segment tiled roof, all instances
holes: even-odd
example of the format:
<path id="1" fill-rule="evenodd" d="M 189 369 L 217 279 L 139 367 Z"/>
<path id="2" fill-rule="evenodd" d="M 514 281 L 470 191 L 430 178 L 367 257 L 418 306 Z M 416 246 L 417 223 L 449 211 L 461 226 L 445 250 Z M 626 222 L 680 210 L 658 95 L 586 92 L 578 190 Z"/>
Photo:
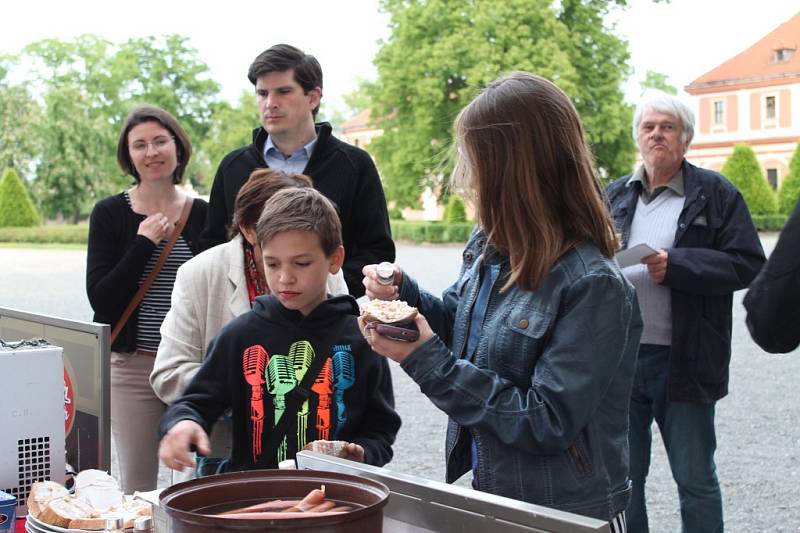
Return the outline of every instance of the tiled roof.
<path id="1" fill-rule="evenodd" d="M 370 110 L 366 109 L 358 113 L 358 114 L 341 124 L 340 130 L 344 132 L 367 129 L 372 129 L 369 122 L 370 116 Z"/>
<path id="2" fill-rule="evenodd" d="M 744 51 L 699 77 L 686 87 L 687 92 L 692 93 L 713 87 L 721 87 L 746 84 L 774 80 L 796 78 L 800 79 L 800 11 L 798 13 Z M 783 50 L 788 59 L 781 61 L 777 60 L 777 50 Z"/>

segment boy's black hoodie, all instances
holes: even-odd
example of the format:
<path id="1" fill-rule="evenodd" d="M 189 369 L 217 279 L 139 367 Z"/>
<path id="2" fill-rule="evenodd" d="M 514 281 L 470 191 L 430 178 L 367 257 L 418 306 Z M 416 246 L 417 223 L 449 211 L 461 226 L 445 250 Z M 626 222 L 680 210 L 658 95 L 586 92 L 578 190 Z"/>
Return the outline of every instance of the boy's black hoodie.
<path id="1" fill-rule="evenodd" d="M 305 317 L 298 311 L 286 309 L 275 296 L 267 295 L 256 299 L 252 310 L 236 318 L 224 327 L 210 343 L 205 361 L 181 398 L 171 406 L 162 419 L 160 431 L 162 437 L 177 422 L 188 419 L 198 423 L 209 433 L 212 425 L 228 408 L 232 409 L 233 427 L 233 446 L 230 466 L 232 470 L 275 468 L 280 460 L 291 458 L 307 443 L 317 439 L 342 440 L 361 445 L 365 451 L 365 462 L 377 466 L 385 465 L 392 457 L 392 446 L 401 421 L 395 410 L 392 383 L 387 361 L 373 352 L 359 331 L 357 323 L 358 307 L 351 295 L 328 298 Z M 287 437 L 275 456 L 265 457 L 270 430 L 283 409 L 284 396 L 302 378 L 314 354 L 330 356 L 313 383 L 310 396 L 289 425 Z"/>

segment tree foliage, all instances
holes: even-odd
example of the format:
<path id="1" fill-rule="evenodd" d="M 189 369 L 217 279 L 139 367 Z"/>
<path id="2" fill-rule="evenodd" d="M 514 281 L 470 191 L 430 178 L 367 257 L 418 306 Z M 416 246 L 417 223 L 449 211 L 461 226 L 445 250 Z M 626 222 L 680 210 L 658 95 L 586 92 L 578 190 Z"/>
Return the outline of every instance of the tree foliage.
<path id="1" fill-rule="evenodd" d="M 12 168 L 6 168 L 0 180 L 0 227 L 29 227 L 38 225 L 40 221 L 39 216 L 18 173 Z"/>
<path id="2" fill-rule="evenodd" d="M 214 105 L 211 126 L 204 144 L 206 154 L 210 162 L 211 168 L 216 168 L 224 156 L 232 150 L 252 142 L 253 129 L 259 124 L 259 117 L 253 91 L 243 91 L 240 95 L 237 105 L 233 106 L 224 101 Z"/>
<path id="3" fill-rule="evenodd" d="M 796 204 L 800 198 L 800 143 L 798 143 L 789 165 L 789 173 L 785 176 L 778 195 L 779 207 L 780 212 L 784 214 L 791 214 Z"/>
<path id="4" fill-rule="evenodd" d="M 209 172 L 209 159 L 203 150 L 203 143 L 212 128 L 213 112 L 217 105 L 219 84 L 209 78 L 209 69 L 183 36 L 173 35 L 132 39 L 121 44 L 115 44 L 93 35 L 83 35 L 71 41 L 47 39 L 28 44 L 14 61 L 28 66 L 29 77 L 19 86 L 3 86 L 0 80 L 0 161 L 33 174 L 33 188 L 44 213 L 50 216 L 62 213 L 75 219 L 101 197 L 117 191 L 131 180 L 122 175 L 116 164 L 116 140 L 124 119 L 132 107 L 143 102 L 159 106 L 174 114 L 193 141 L 194 155 L 187 171 L 188 179 L 202 188 Z M 0 65 L 4 71 L 14 62 L 4 58 Z M 38 97 L 35 101 L 27 94 L 27 86 Z M 17 112 L 5 113 L 6 105 Z"/>
<path id="5" fill-rule="evenodd" d="M 673 86 L 669 84 L 667 75 L 651 70 L 647 70 L 645 78 L 640 84 L 642 94 L 648 89 L 656 89 L 668 94 L 677 95 L 677 89 Z"/>
<path id="6" fill-rule="evenodd" d="M 564 0 L 556 6 L 548 0 L 509 0 L 502 2 L 463 0 L 383 0 L 382 9 L 390 15 L 391 35 L 374 59 L 378 72 L 378 81 L 368 86 L 373 118 L 385 133 L 370 144 L 385 182 L 388 197 L 402 206 L 416 206 L 421 188 L 434 185 L 451 170 L 447 156 L 452 140 L 452 124 L 456 115 L 475 95 L 477 90 L 502 74 L 515 70 L 531 71 L 554 81 L 572 98 L 586 125 L 587 135 L 603 175 L 613 178 L 630 170 L 634 160 L 634 147 L 628 131 L 633 111 L 624 102 L 620 84 L 629 71 L 627 44 L 611 32 L 603 22 L 609 3 L 596 0 Z"/>
<path id="7" fill-rule="evenodd" d="M 766 180 L 754 152 L 750 146 L 745 144 L 736 144 L 734 148 L 732 155 L 727 159 L 721 171 L 739 190 L 742 194 L 749 210 L 752 215 L 769 215 L 777 212 L 777 205 L 775 195 Z"/>
<path id="8" fill-rule="evenodd" d="M 42 121 L 42 110 L 26 88 L 21 86 L 5 85 L 0 81 L 0 168 L 14 168 L 25 177 L 30 173 L 35 159 L 41 147 L 41 143 L 37 133 Z"/>

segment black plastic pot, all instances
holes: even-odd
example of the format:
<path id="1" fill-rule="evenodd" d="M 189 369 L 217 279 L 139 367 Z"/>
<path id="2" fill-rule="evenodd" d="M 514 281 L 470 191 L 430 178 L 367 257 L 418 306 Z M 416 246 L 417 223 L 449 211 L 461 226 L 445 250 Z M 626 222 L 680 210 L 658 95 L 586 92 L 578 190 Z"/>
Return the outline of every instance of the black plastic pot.
<path id="1" fill-rule="evenodd" d="M 389 491 L 385 485 L 376 481 L 347 474 L 309 470 L 259 470 L 210 476 L 177 484 L 165 490 L 160 497 L 160 503 L 169 518 L 171 533 L 205 533 L 239 531 L 263 531 L 268 530 L 328 533 L 351 532 L 366 533 L 381 532 L 383 524 L 383 508 L 387 502 Z M 326 498 L 357 505 L 357 509 L 341 514 L 315 517 L 311 512 L 308 517 L 272 519 L 234 519 L 208 515 L 273 499 L 301 498 L 325 484 Z"/>

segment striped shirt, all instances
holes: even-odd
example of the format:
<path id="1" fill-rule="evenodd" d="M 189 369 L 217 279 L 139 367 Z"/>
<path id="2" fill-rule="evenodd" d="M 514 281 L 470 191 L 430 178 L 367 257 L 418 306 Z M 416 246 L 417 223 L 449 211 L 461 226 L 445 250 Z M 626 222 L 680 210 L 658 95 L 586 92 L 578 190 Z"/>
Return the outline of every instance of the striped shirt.
<path id="1" fill-rule="evenodd" d="M 150 288 L 145 294 L 139 305 L 139 311 L 136 344 L 136 350 L 157 351 L 160 341 L 160 327 L 171 305 L 171 295 L 178 268 L 193 256 L 192 252 L 182 235 L 180 235 L 165 262 Z M 139 285 L 143 284 L 153 269 L 162 251 L 167 244 L 167 240 L 162 240 L 151 255 L 139 280 Z M 129 197 L 126 191 L 125 198 L 128 205 L 132 207 Z"/>

